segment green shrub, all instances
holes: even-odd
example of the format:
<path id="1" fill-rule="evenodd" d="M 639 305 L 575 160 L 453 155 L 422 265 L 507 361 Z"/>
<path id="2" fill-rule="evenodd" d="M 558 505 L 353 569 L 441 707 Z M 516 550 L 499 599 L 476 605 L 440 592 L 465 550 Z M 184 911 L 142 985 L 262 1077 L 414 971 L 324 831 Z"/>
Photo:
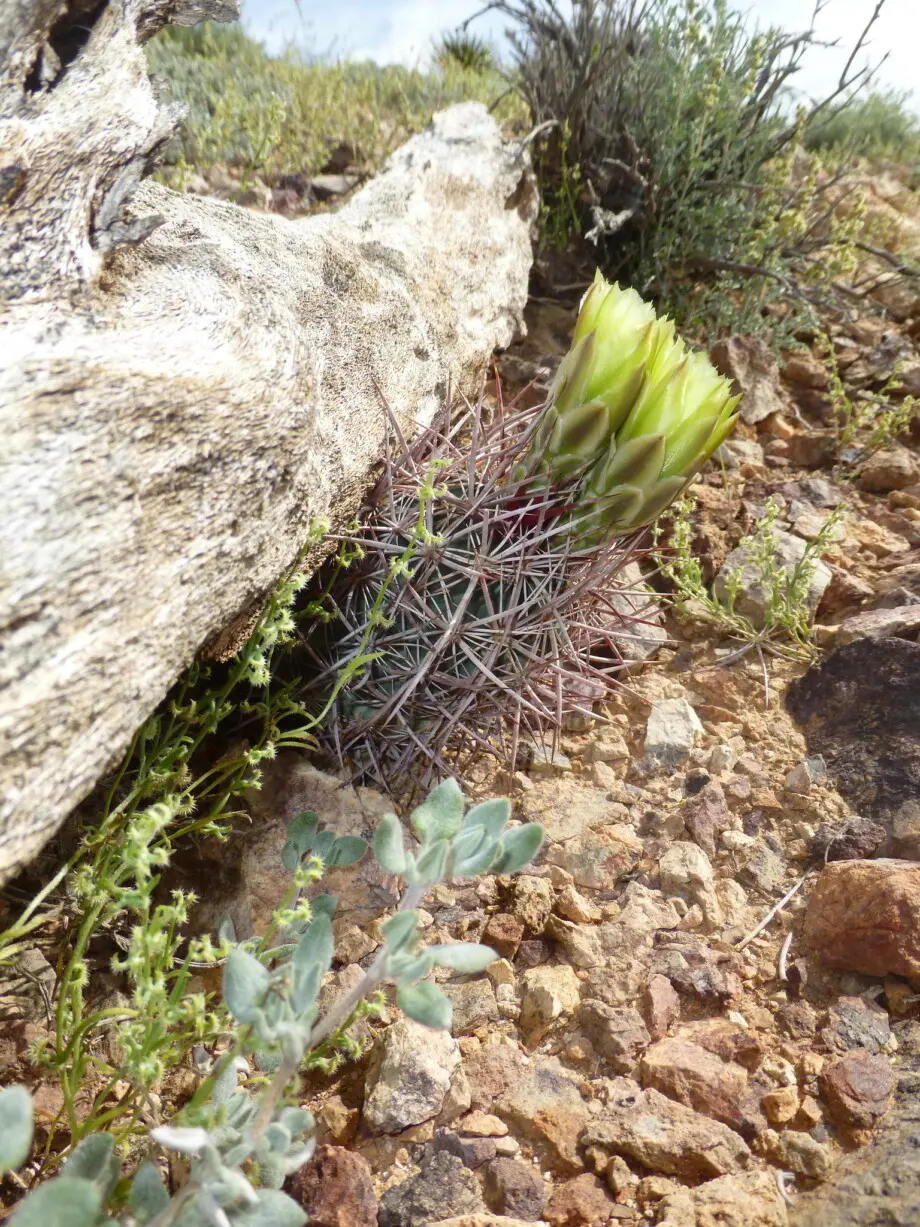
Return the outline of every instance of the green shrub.
<path id="1" fill-rule="evenodd" d="M 514 18 L 517 83 L 538 128 L 534 154 L 543 193 L 546 245 L 560 247 L 581 236 L 593 244 L 602 270 L 652 297 L 682 323 L 712 333 L 725 329 L 773 332 L 780 317 L 786 333 L 834 292 L 833 283 L 851 263 L 851 238 L 821 207 L 816 164 L 797 168 L 793 186 L 793 156 L 809 115 L 789 116 L 785 103 L 787 84 L 812 40 L 811 30 L 795 37 L 776 27 L 754 35 L 724 0 L 649 0 L 641 5 L 621 0 L 575 0 L 570 19 L 550 0 L 499 0 L 491 6 Z"/>
<path id="2" fill-rule="evenodd" d="M 920 113 L 909 105 L 910 94 L 893 90 L 872 91 L 865 96 L 856 96 L 825 118 L 819 115 L 805 133 L 805 145 L 810 149 L 831 151 L 836 153 L 862 156 L 872 159 L 887 158 L 912 162 L 920 158 Z"/>
<path id="3" fill-rule="evenodd" d="M 317 173 L 327 161 L 331 149 L 343 142 L 352 147 L 361 166 L 371 171 L 388 153 L 427 124 L 434 112 L 459 101 L 478 100 L 492 106 L 507 89 L 498 73 L 486 65 L 465 65 L 450 56 L 428 73 L 395 65 L 382 67 L 372 63 L 309 61 L 293 50 L 275 58 L 237 27 L 205 23 L 188 30 L 168 25 L 147 45 L 151 71 L 166 82 L 170 95 L 188 106 L 178 151 L 173 154 L 190 166 L 205 167 L 219 163 L 241 166 L 246 172 L 269 176 L 286 172 Z M 520 100 L 507 97 L 496 108 L 499 120 L 524 116 Z"/>

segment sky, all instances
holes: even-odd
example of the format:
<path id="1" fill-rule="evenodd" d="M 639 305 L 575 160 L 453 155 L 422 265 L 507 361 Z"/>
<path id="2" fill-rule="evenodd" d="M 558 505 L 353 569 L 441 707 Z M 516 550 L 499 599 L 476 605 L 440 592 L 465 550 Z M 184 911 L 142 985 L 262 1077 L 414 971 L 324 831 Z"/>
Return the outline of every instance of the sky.
<path id="1" fill-rule="evenodd" d="M 273 52 L 293 40 L 312 53 L 417 65 L 426 64 L 434 39 L 483 7 L 474 0 L 242 0 L 244 26 Z M 887 0 L 872 33 L 868 54 L 873 61 L 889 53 L 877 79 L 882 86 L 914 92 L 912 104 L 920 112 L 920 82 L 916 63 L 920 54 L 920 0 Z M 872 11 L 876 0 L 828 0 L 816 23 L 817 35 L 824 41 L 840 40 L 840 50 L 810 48 L 796 83 L 803 97 L 823 96 L 835 84 L 847 55 Z M 734 7 L 749 15 L 750 22 L 762 27 L 774 23 L 794 33 L 806 25 L 811 11 L 809 0 L 736 0 Z M 493 13 L 472 24 L 471 31 L 500 46 L 507 19 Z"/>

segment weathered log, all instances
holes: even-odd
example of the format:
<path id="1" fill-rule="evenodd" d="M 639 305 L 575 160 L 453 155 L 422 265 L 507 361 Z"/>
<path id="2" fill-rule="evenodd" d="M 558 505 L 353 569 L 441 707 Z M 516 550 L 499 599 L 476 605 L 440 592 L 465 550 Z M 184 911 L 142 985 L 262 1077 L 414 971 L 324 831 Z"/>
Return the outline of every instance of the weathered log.
<path id="1" fill-rule="evenodd" d="M 529 234 L 536 201 L 525 153 L 504 141 L 484 109 L 471 103 L 442 113 L 339 212 L 296 222 L 178 193 L 141 177 L 178 120 L 176 108 L 156 102 L 140 43 L 164 20 L 227 14 L 228 0 L 15 0 L 0 15 L 0 491 L 0 881 L 33 855 L 126 747 L 135 729 L 203 645 L 259 600 L 295 558 L 313 518 L 351 512 L 383 443 L 386 401 L 405 429 L 431 420 L 451 386 L 475 384 L 493 347 L 506 345 L 520 327 L 531 257 Z"/>

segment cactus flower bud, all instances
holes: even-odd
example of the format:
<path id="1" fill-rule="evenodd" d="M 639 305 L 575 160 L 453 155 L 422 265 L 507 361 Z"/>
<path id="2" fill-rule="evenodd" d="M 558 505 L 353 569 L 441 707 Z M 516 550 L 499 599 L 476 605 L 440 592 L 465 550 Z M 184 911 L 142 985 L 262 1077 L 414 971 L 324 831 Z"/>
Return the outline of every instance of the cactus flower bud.
<path id="1" fill-rule="evenodd" d="M 567 519 L 568 529 L 586 549 L 610 536 L 632 532 L 651 522 L 675 499 L 734 427 L 739 397 L 731 395 L 730 383 L 715 370 L 705 353 L 690 350 L 676 333 L 673 321 L 661 317 L 633 290 L 609 284 L 598 271 L 580 306 L 571 348 L 560 364 L 551 393 L 520 476 L 529 475 L 536 486 L 578 477 L 579 504 Z"/>

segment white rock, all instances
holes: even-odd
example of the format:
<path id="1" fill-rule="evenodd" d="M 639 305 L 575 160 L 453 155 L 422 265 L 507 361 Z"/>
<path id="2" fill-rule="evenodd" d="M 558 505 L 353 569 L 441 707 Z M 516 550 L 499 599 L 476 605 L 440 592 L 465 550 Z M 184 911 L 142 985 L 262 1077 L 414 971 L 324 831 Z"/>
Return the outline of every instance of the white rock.
<path id="1" fill-rule="evenodd" d="M 646 730 L 645 749 L 648 757 L 667 767 L 673 767 L 688 756 L 703 728 L 698 716 L 688 701 L 683 698 L 657 700 L 653 703 Z"/>
<path id="2" fill-rule="evenodd" d="M 376 1044 L 365 1084 L 364 1120 L 375 1134 L 394 1133 L 432 1118 L 440 1111 L 461 1057 L 457 1041 L 447 1032 L 428 1028 L 404 1018 L 389 1027 Z"/>

